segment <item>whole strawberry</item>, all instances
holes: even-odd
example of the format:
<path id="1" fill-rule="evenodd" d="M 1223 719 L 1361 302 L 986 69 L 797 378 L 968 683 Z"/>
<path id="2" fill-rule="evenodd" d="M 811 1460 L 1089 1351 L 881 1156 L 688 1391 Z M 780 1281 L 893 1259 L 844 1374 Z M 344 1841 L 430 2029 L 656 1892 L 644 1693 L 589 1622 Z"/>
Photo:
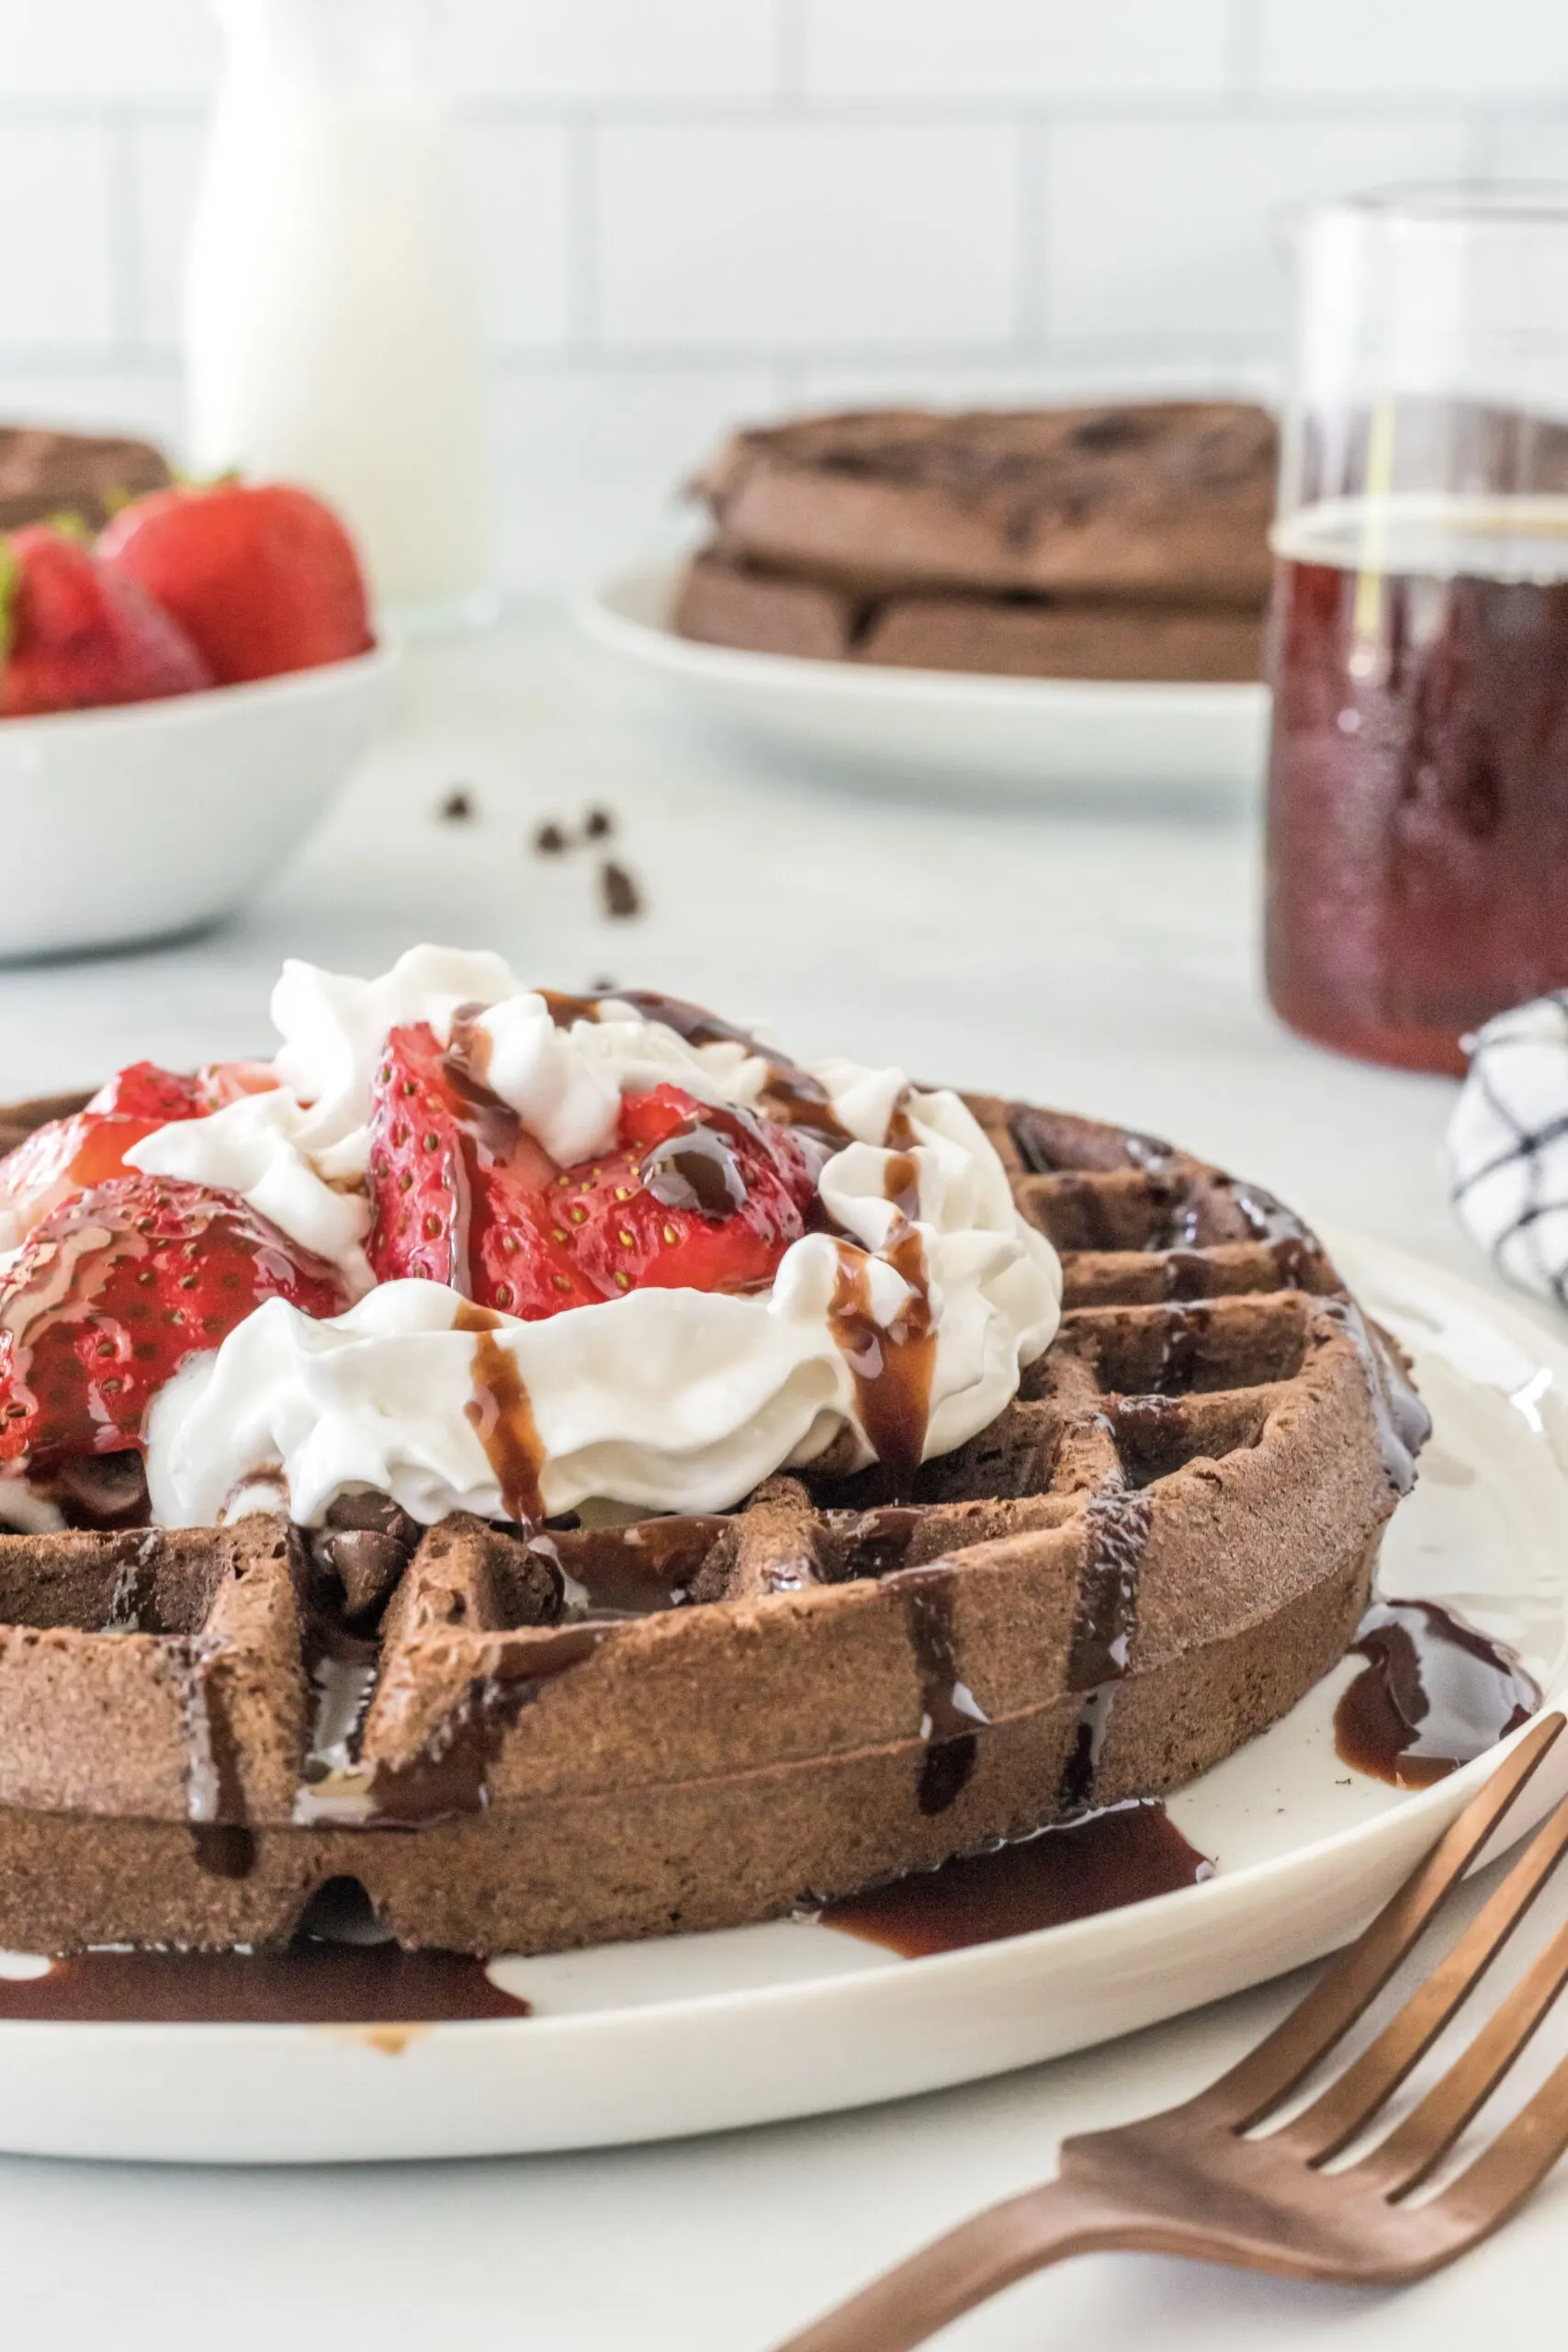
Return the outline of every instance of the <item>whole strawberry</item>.
<path id="1" fill-rule="evenodd" d="M 17 717 L 166 697 L 201 689 L 214 683 L 208 665 L 182 627 L 132 581 L 106 569 L 82 543 L 46 525 L 17 531 L 0 543 L 0 717 Z"/>
<path id="2" fill-rule="evenodd" d="M 353 540 L 332 510 L 306 491 L 286 485 L 223 481 L 209 487 L 179 487 L 155 492 L 126 506 L 97 542 L 100 560 L 113 573 L 145 591 L 188 632 L 219 684 L 239 683 L 330 663 L 362 653 L 373 644 L 366 585 Z"/>
<path id="3" fill-rule="evenodd" d="M 335 1316 L 351 1303 L 337 1268 L 304 1250 L 235 1195 L 166 1178 L 138 1174 L 117 1178 L 73 1195 L 36 1227 L 0 1284 L 0 1462 L 38 1464 L 56 1457 L 119 1452 L 137 1444 L 152 1394 L 193 1354 L 214 1349 L 259 1303 L 280 1295 L 314 1317 Z"/>

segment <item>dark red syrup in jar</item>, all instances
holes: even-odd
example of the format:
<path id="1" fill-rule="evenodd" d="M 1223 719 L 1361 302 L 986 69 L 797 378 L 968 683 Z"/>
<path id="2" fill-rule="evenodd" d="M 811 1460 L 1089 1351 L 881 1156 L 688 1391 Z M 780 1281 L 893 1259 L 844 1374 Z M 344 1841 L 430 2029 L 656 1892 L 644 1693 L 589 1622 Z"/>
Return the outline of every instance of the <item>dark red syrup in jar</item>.
<path id="1" fill-rule="evenodd" d="M 1276 699 L 1269 785 L 1267 958 L 1269 998 L 1288 1023 L 1314 1039 L 1368 1059 L 1460 1075 L 1466 1065 L 1461 1040 L 1492 1014 L 1568 981 L 1568 499 L 1335 501 L 1309 509 L 1279 531 L 1271 657 Z"/>

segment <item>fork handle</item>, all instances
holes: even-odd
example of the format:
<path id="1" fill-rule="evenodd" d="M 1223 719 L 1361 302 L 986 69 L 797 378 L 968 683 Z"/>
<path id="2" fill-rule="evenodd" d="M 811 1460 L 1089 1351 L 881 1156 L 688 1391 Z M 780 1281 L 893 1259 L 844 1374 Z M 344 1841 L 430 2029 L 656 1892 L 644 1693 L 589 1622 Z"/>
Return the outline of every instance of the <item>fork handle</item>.
<path id="1" fill-rule="evenodd" d="M 1171 2249 L 1172 2229 L 1061 2177 L 983 2211 L 875 2279 L 871 2285 L 777 2347 L 775 2352 L 908 2352 L 966 2312 L 1033 2271 L 1077 2254 L 1113 2248 L 1131 2249 L 1159 2241 L 1161 2250 Z"/>

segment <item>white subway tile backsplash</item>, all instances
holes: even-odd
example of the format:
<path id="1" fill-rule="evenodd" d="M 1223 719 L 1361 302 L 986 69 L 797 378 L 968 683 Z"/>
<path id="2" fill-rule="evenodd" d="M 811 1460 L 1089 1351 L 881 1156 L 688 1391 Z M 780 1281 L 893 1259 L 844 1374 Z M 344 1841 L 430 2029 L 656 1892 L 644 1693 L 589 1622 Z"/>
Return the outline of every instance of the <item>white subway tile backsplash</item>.
<path id="1" fill-rule="evenodd" d="M 1396 117 L 1319 121 L 1266 119 L 1060 123 L 1049 130 L 1043 199 L 1043 312 L 1052 342 L 1084 346 L 1265 353 L 1278 346 L 1284 315 L 1285 275 L 1278 243 L 1280 209 L 1304 198 L 1404 179 L 1463 177 L 1470 157 L 1469 131 L 1461 119 L 1414 120 Z"/>
<path id="2" fill-rule="evenodd" d="M 1285 285 L 1272 217 L 1303 196 L 1416 176 L 1568 177 L 1568 9 L 1536 0 L 443 0 L 431 10 L 475 199 L 496 358 L 503 517 L 513 577 L 530 583 L 589 576 L 670 530 L 669 487 L 738 413 L 904 400 L 955 404 L 1279 388 Z M 0 402 L 13 413 L 177 431 L 181 278 L 204 119 L 220 54 L 212 0 L 0 0 Z"/>
<path id="3" fill-rule="evenodd" d="M 601 131 L 597 191 L 600 331 L 612 345 L 707 347 L 1005 342 L 1017 327 L 1020 187 L 1017 137 L 1006 125 L 890 124 L 863 121 L 610 126 Z"/>
<path id="4" fill-rule="evenodd" d="M 30 366 L 0 353 L 0 419 L 9 422 L 44 423 L 95 431 L 121 432 L 151 438 L 177 458 L 182 448 L 184 423 L 183 390 L 177 372 L 168 365 L 142 368 Z"/>
<path id="5" fill-rule="evenodd" d="M 0 0 L 0 98 L 137 99 L 187 96 L 206 91 L 216 78 L 220 47 L 216 19 L 207 0 Z"/>
<path id="6" fill-rule="evenodd" d="M 570 277 L 571 132 L 558 124 L 481 123 L 465 125 L 461 134 L 486 288 L 490 331 L 496 345 L 512 349 L 547 348 L 561 345 L 570 333 L 573 293 Z"/>
<path id="7" fill-rule="evenodd" d="M 1265 91 L 1325 96 L 1450 97 L 1464 103 L 1502 95 L 1538 101 L 1555 94 L 1568 99 L 1568 12 L 1550 0 L 1420 0 L 1417 7 L 1409 0 L 1258 0 L 1261 9 L 1258 48 L 1259 86 Z"/>
<path id="8" fill-rule="evenodd" d="M 0 220 L 11 225 L 0 240 L 0 351 L 90 351 L 108 345 L 115 332 L 114 246 L 109 145 L 105 131 L 96 124 L 7 125 L 0 129 Z"/>
<path id="9" fill-rule="evenodd" d="M 499 486 L 503 525 L 503 573 L 512 586 L 585 585 L 622 566 L 659 555 L 687 534 L 679 496 L 681 485 L 719 436 L 736 419 L 771 416 L 778 406 L 772 374 L 766 369 L 622 369 L 568 368 L 558 370 L 504 370 L 497 381 Z"/>
<path id="10" fill-rule="evenodd" d="M 466 98 L 587 101 L 753 97 L 772 91 L 777 62 L 777 10 L 784 0 L 447 0 L 443 37 L 446 85 Z"/>
<path id="11" fill-rule="evenodd" d="M 206 133 L 199 121 L 158 119 L 136 123 L 131 130 L 137 280 L 133 291 L 135 340 L 140 345 L 175 349 L 182 331 L 184 252 Z"/>
<path id="12" fill-rule="evenodd" d="M 800 406 L 812 411 L 927 404 L 944 409 L 1089 403 L 1141 399 L 1248 398 L 1276 403 L 1283 387 L 1279 365 L 1234 356 L 1186 361 L 1155 351 L 1115 354 L 1101 361 L 1092 356 L 981 368 L 931 360 L 851 366 L 818 362 L 798 372 L 795 383 Z"/>
<path id="13" fill-rule="evenodd" d="M 832 97 L 870 96 L 1009 99 L 1110 93 L 1217 94 L 1225 85 L 1229 62 L 1230 0 L 804 0 L 807 87 L 811 93 Z"/>

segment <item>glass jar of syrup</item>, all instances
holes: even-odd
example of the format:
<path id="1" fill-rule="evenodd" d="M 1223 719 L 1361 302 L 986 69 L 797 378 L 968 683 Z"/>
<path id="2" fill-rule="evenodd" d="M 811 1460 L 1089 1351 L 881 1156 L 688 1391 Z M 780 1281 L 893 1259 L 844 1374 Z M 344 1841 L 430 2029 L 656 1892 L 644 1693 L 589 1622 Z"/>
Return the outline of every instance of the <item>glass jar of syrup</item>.
<path id="1" fill-rule="evenodd" d="M 1285 1021 L 1308 1036 L 1362 1057 L 1435 1071 L 1463 1071 L 1462 1038 L 1493 1013 L 1568 982 L 1568 188 L 1403 189 L 1309 208 L 1297 221 L 1300 298 L 1293 391 L 1284 440 L 1269 662 L 1275 695 L 1268 804 L 1267 966 L 1269 998 Z"/>

